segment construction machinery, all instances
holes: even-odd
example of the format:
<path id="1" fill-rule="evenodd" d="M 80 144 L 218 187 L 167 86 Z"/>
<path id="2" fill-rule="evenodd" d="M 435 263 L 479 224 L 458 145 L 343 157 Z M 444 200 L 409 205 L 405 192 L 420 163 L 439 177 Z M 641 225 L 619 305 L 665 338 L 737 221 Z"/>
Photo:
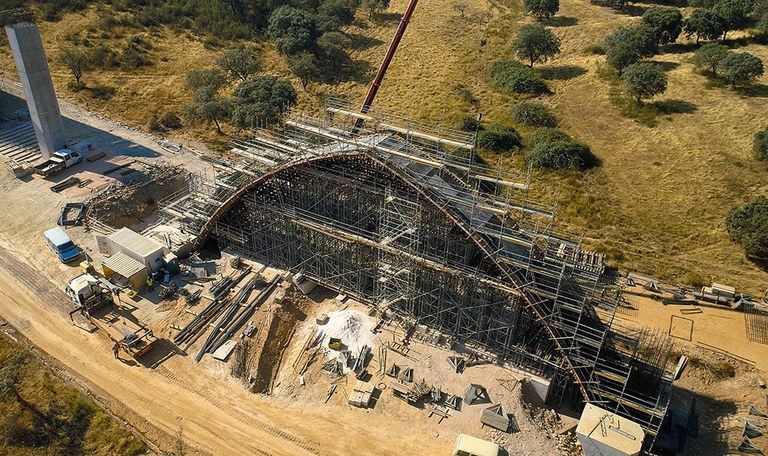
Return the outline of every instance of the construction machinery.
<path id="1" fill-rule="evenodd" d="M 117 347 L 135 359 L 139 358 L 151 350 L 157 340 L 151 330 L 139 322 L 128 318 L 114 301 L 114 294 L 111 284 L 105 279 L 86 273 L 71 280 L 65 290 L 75 307 L 69 314 L 70 318 L 74 322 L 74 314 L 80 313 L 92 324 L 106 334 Z"/>

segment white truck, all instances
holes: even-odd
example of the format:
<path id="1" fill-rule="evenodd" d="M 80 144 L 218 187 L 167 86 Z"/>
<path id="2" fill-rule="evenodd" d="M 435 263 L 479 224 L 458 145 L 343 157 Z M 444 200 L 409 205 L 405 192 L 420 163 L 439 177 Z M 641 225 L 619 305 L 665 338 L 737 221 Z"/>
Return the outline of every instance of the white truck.
<path id="1" fill-rule="evenodd" d="M 53 175 L 82 161 L 83 155 L 78 152 L 68 149 L 63 149 L 53 153 L 50 159 L 33 167 L 35 172 L 47 177 Z"/>
<path id="2" fill-rule="evenodd" d="M 139 358 L 151 350 L 157 340 L 150 329 L 134 318 L 129 318 L 120 306 L 115 305 L 113 291 L 108 281 L 95 275 L 86 273 L 70 281 L 65 290 L 75 307 L 69 314 L 70 318 L 74 324 L 73 314 L 80 313 L 110 339 L 112 343 L 135 359 Z"/>

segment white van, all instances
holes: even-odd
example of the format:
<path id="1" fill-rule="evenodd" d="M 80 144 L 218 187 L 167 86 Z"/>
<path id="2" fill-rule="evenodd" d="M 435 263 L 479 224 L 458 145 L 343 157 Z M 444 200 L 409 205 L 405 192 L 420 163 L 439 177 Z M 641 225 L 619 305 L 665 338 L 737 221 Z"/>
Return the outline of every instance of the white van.
<path id="1" fill-rule="evenodd" d="M 48 246 L 58 257 L 65 264 L 78 258 L 81 250 L 76 246 L 65 232 L 60 228 L 56 227 L 45 232 L 44 237 L 45 241 Z"/>

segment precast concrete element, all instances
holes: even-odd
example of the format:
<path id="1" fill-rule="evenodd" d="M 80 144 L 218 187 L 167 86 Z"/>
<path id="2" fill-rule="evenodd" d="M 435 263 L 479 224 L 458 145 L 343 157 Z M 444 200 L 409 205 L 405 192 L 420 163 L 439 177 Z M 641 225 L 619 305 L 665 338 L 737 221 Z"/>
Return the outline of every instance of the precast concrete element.
<path id="1" fill-rule="evenodd" d="M 6 25 L 5 29 L 7 34 L 21 82 L 30 115 L 43 158 L 48 159 L 52 153 L 66 147 L 66 138 L 60 111 L 52 81 L 39 30 L 36 24 L 32 22 L 22 22 L 14 24 Z"/>

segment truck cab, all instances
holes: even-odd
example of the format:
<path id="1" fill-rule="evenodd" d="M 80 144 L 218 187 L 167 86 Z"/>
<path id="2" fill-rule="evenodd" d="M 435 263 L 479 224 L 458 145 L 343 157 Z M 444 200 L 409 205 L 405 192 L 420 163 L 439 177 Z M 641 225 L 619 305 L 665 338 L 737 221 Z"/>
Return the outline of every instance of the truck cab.
<path id="1" fill-rule="evenodd" d="M 66 233 L 62 229 L 57 227 L 46 231 L 44 234 L 44 239 L 49 248 L 54 252 L 63 263 L 67 263 L 76 260 L 79 256 L 81 252 L 79 248 L 75 245 Z"/>

